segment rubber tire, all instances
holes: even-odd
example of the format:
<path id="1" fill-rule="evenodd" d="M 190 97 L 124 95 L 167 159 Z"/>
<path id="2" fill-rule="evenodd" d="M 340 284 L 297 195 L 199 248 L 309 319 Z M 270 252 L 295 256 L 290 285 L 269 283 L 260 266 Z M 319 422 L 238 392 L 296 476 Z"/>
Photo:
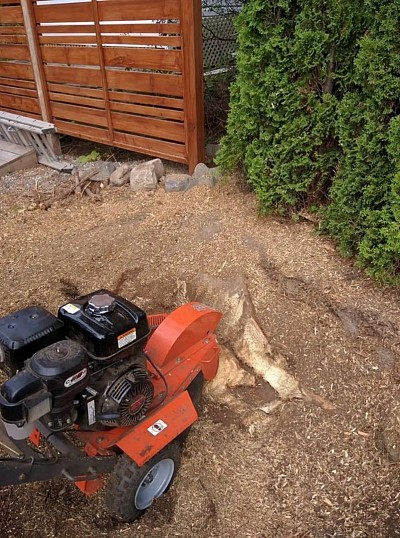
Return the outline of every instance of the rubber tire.
<path id="1" fill-rule="evenodd" d="M 142 481 L 152 467 L 162 460 L 168 458 L 174 460 L 174 470 L 169 483 L 164 493 L 169 489 L 172 484 L 180 465 L 181 459 L 181 443 L 175 439 L 144 465 L 140 467 L 131 459 L 125 454 L 121 455 L 111 474 L 107 483 L 106 496 L 106 505 L 108 509 L 119 521 L 126 522 L 131 522 L 137 519 L 146 512 L 148 508 L 140 510 L 136 508 L 135 503 L 136 492 Z"/>

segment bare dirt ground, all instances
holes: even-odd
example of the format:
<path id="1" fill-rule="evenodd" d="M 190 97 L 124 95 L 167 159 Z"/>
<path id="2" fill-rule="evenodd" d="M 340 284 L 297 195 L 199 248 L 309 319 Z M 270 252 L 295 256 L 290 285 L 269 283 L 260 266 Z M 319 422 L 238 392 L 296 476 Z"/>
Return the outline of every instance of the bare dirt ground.
<path id="1" fill-rule="evenodd" d="M 261 323 L 274 346 L 286 357 L 291 372 L 306 386 L 337 405 L 332 414 L 300 401 L 288 402 L 270 418 L 260 414 L 259 423 L 249 428 L 230 410 L 205 401 L 202 417 L 192 430 L 185 448 L 182 467 L 172 489 L 133 525 L 118 524 L 104 510 L 102 493 L 88 499 L 68 483 L 59 481 L 8 488 L 0 490 L 1 537 L 36 538 L 48 537 L 125 538 L 214 537 L 305 538 L 400 537 L 400 473 L 396 460 L 399 395 L 399 296 L 396 290 L 382 290 L 338 254 L 330 242 L 315 235 L 311 224 L 258 218 L 256 198 L 239 184 L 221 185 L 214 190 L 196 189 L 184 194 L 133 194 L 128 187 L 104 189 L 102 202 L 95 203 L 74 196 L 46 211 L 26 211 L 33 188 L 43 188 L 41 181 L 52 181 L 52 173 L 39 168 L 10 179 L 12 187 L 2 188 L 0 195 L 0 315 L 31 304 L 41 304 L 54 311 L 72 292 L 86 293 L 101 287 L 115 289 L 150 312 L 165 311 L 175 306 L 177 281 L 188 281 L 202 271 L 225 279 L 244 273 Z M 259 389 L 241 388 L 236 395 L 258 406 L 264 393 Z M 383 433 L 392 423 L 391 459 L 383 448 Z"/>

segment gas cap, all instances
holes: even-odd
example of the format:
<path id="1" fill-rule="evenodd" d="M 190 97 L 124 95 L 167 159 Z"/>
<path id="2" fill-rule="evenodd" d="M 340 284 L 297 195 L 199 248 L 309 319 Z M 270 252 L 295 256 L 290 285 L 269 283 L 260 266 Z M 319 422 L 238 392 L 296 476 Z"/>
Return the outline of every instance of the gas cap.
<path id="1" fill-rule="evenodd" d="M 107 294 L 99 294 L 92 296 L 89 300 L 87 309 L 88 313 L 93 315 L 98 316 L 109 313 L 113 311 L 116 303 L 114 298 Z"/>

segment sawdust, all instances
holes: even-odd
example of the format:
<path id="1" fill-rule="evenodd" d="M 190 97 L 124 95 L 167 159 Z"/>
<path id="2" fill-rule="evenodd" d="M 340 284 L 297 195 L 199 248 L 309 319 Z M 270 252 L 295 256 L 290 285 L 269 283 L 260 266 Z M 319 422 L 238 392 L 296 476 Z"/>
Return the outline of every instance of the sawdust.
<path id="1" fill-rule="evenodd" d="M 376 438 L 391 410 L 399 406 L 399 292 L 380 289 L 348 261 L 340 258 L 331 243 L 314 235 L 312 224 L 258 218 L 256 199 L 247 189 L 233 183 L 212 190 L 200 189 L 183 194 L 133 194 L 129 188 L 105 189 L 102 202 L 94 204 L 81 198 L 71 198 L 45 211 L 26 212 L 30 190 L 4 191 L 0 198 L 1 276 L 0 315 L 35 302 L 55 311 L 70 293 L 85 293 L 101 287 L 114 288 L 152 313 L 172 308 L 176 301 L 176 281 L 190 281 L 199 271 L 223 278 L 245 275 L 260 323 L 272 343 L 286 358 L 290 371 L 306 386 L 334 403 L 337 408 L 332 414 L 303 401 L 286 403 L 250 429 L 227 408 L 218 409 L 206 400 L 201 420 L 195 425 L 186 446 L 181 470 L 169 494 L 160 499 L 142 519 L 131 525 L 119 525 L 104 512 L 102 493 L 87 499 L 69 483 L 58 481 L 3 489 L 0 493 L 1 537 L 37 538 L 108 537 L 144 538 L 195 537 L 325 538 L 332 537 L 394 537 L 399 535 L 400 470 L 379 447 Z M 240 398 L 260 406 L 262 400 L 252 387 L 240 389 Z"/>

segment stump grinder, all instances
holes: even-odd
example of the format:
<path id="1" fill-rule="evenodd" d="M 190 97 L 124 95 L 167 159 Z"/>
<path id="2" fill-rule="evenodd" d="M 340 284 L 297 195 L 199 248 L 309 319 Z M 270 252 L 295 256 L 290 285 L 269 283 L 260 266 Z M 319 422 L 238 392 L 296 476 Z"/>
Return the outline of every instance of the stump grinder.
<path id="1" fill-rule="evenodd" d="M 111 473 L 106 482 L 106 503 L 112 514 L 121 521 L 133 521 L 148 509 L 155 499 L 168 490 L 179 467 L 181 448 L 190 428 L 198 417 L 198 409 L 204 380 L 210 380 L 217 374 L 219 349 L 214 332 L 221 317 L 220 313 L 198 302 L 185 304 L 169 314 L 149 315 L 127 300 L 107 290 L 100 290 L 64 304 L 55 316 L 42 307 L 34 306 L 20 310 L 0 319 L 0 366 L 8 377 L 0 389 L 0 486 L 63 478 L 72 482 L 84 493 L 90 495 L 104 486 L 103 474 Z"/>

